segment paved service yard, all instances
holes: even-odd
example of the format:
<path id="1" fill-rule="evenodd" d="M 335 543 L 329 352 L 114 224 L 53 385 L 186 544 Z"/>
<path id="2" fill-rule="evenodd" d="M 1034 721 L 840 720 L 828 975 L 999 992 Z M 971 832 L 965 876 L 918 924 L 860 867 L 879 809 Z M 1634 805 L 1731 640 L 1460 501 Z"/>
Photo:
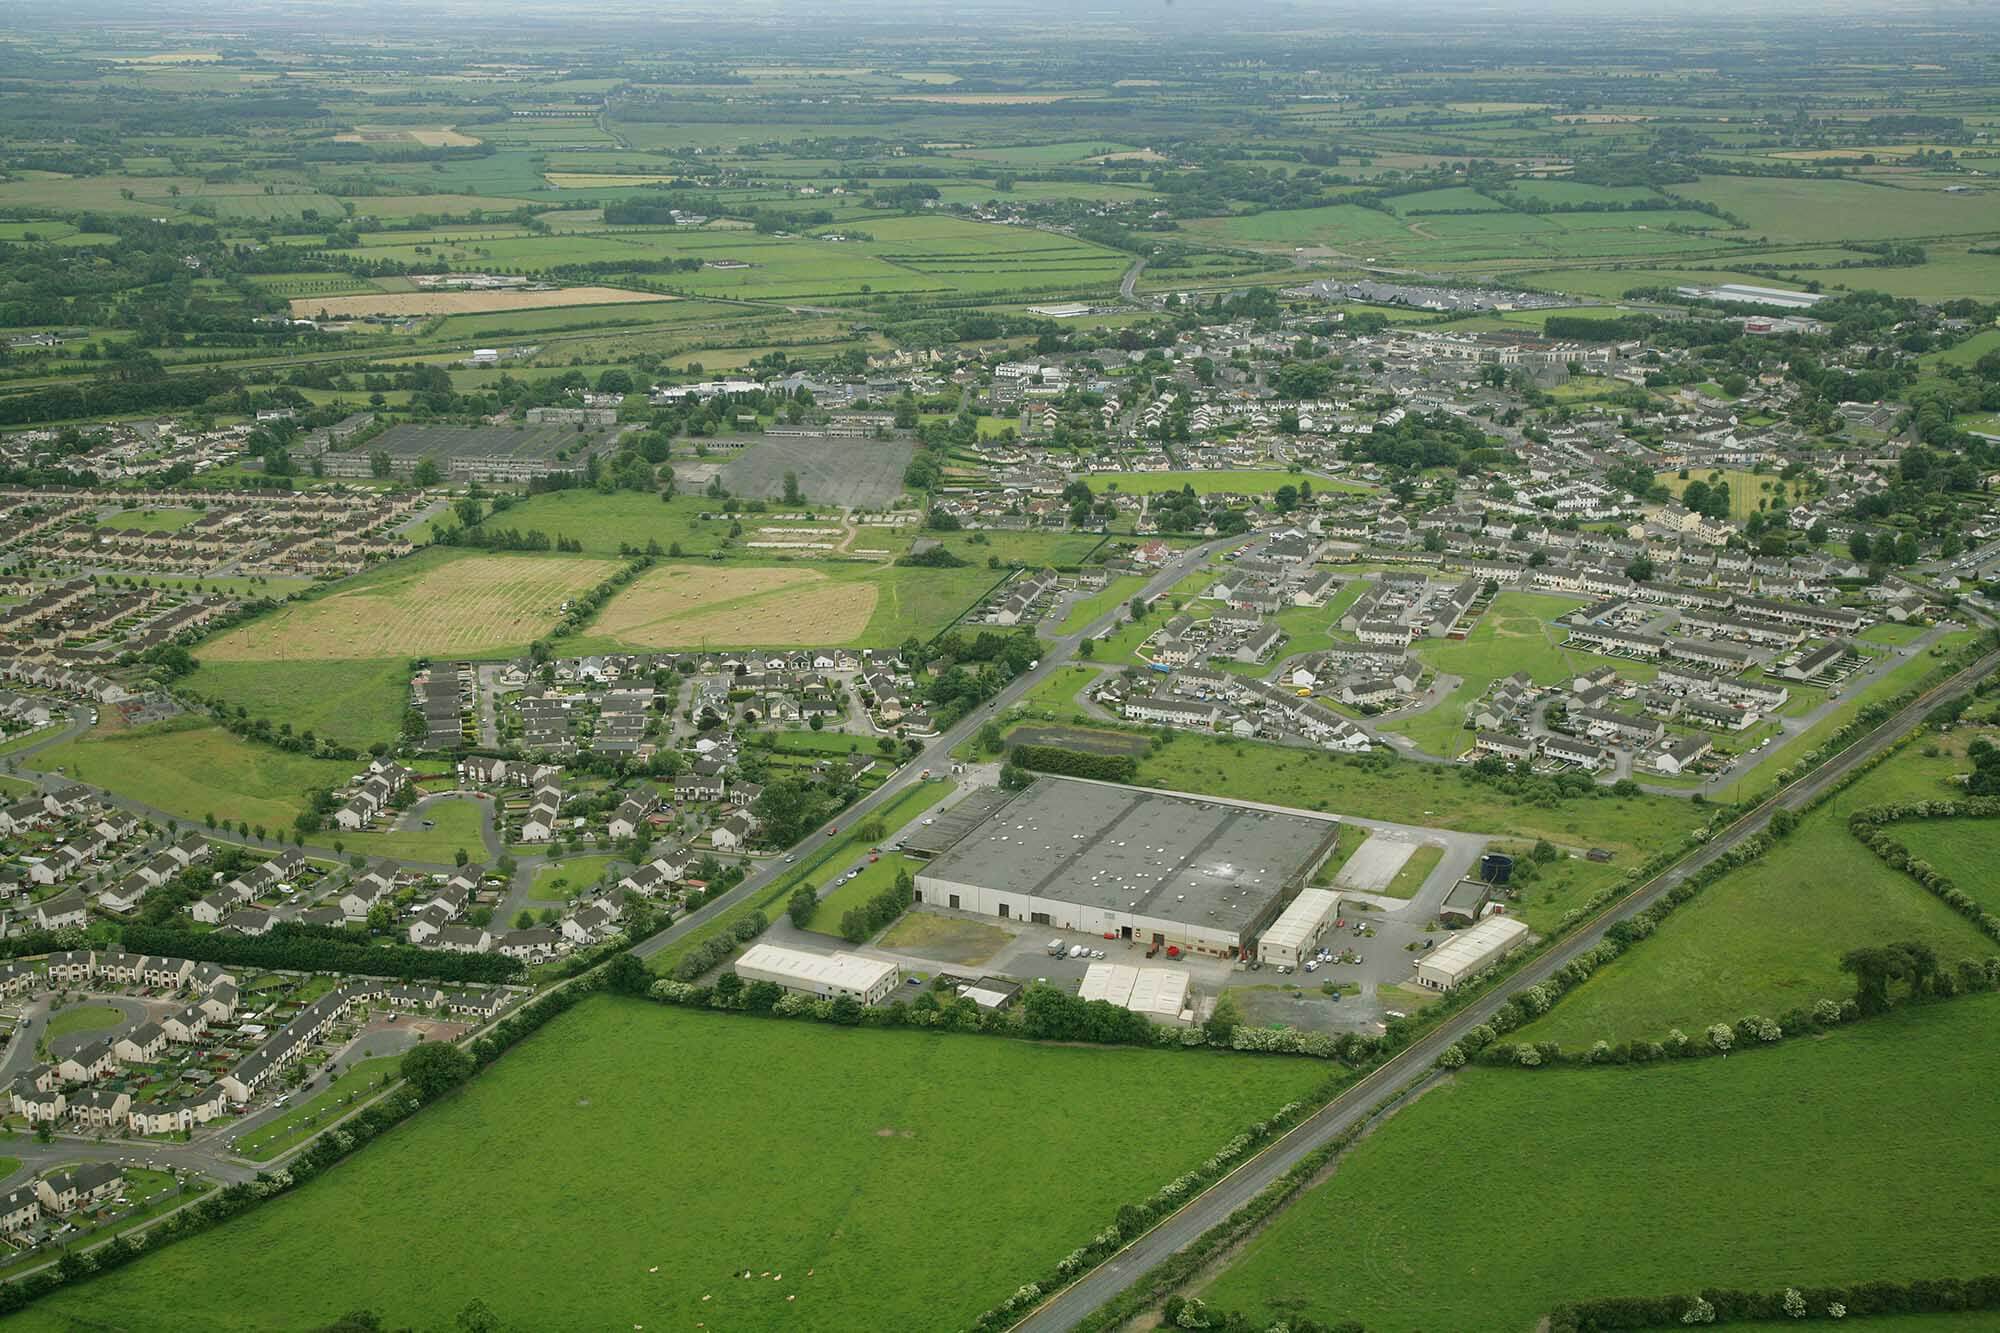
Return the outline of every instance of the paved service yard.
<path id="1" fill-rule="evenodd" d="M 732 495 L 745 499 L 781 499 L 785 472 L 795 472 L 808 508 L 816 506 L 862 509 L 884 508 L 904 494 L 903 475 L 916 450 L 914 442 L 812 437 L 782 437 L 753 443 L 721 469 L 722 482 Z"/>
<path id="2" fill-rule="evenodd" d="M 1387 887 L 1421 844 L 1420 840 L 1389 832 L 1377 832 L 1370 835 L 1342 867 L 1335 879 L 1336 888 L 1367 892 L 1378 891 Z"/>

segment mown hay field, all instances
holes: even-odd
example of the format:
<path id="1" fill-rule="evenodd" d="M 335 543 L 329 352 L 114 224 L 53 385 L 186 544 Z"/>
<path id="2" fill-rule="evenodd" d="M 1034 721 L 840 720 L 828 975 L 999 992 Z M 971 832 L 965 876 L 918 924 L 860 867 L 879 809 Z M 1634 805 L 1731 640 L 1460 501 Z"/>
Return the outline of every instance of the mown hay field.
<path id="1" fill-rule="evenodd" d="M 843 643 L 859 637 L 867 627 L 880 593 L 875 581 L 830 578 L 823 572 L 805 568 L 668 565 L 648 571 L 609 603 L 591 628 L 635 647 L 667 649 L 718 646 L 775 646 Z"/>
<path id="2" fill-rule="evenodd" d="M 308 319 L 322 313 L 332 317 L 413 316 L 491 313 L 518 310 L 649 302 L 671 299 L 658 294 L 598 286 L 578 286 L 539 291 L 435 291 L 320 298 L 311 296 L 290 301 L 292 316 Z"/>
<path id="3" fill-rule="evenodd" d="M 565 600 L 596 585 L 617 568 L 615 562 L 590 558 L 505 555 L 464 555 L 404 562 L 319 598 L 294 605 L 228 632 L 200 648 L 201 657 L 218 661 L 294 661 L 489 654 L 518 650 L 556 625 Z"/>

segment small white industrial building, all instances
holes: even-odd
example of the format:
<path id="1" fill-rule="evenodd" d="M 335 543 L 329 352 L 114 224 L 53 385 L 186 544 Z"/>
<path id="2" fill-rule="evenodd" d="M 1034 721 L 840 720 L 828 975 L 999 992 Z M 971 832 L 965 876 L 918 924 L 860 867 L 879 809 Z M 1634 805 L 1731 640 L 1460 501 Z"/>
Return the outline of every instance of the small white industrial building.
<path id="1" fill-rule="evenodd" d="M 770 981 L 792 992 L 830 999 L 849 995 L 865 1005 L 877 1005 L 891 996 L 900 982 L 900 970 L 895 964 L 843 952 L 827 956 L 760 942 L 752 946 L 735 964 L 736 974 L 747 982 Z"/>
<path id="2" fill-rule="evenodd" d="M 1502 915 L 1489 915 L 1474 925 L 1455 934 L 1445 943 L 1429 952 L 1417 965 L 1416 979 L 1418 984 L 1434 990 L 1449 990 L 1501 958 L 1522 942 L 1530 932 L 1525 921 Z"/>
<path id="3" fill-rule="evenodd" d="M 1082 1000 L 1103 1000 L 1140 1014 L 1155 1022 L 1180 1023 L 1189 1004 L 1189 986 L 1187 974 L 1178 970 L 1094 962 L 1088 969 L 1078 992 Z"/>
<path id="4" fill-rule="evenodd" d="M 1258 958 L 1267 965 L 1299 966 L 1309 954 L 1315 950 L 1330 924 L 1337 917 L 1340 901 L 1339 894 L 1330 890 L 1308 888 L 1301 891 L 1259 939 Z"/>

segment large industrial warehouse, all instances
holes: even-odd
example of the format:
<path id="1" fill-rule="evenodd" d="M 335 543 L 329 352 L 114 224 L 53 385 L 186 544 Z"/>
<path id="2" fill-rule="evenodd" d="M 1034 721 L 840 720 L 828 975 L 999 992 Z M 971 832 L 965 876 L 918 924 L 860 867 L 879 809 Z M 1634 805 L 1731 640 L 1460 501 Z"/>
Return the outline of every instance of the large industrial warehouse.
<path id="1" fill-rule="evenodd" d="M 1305 883 L 1332 853 L 1340 831 L 1337 821 L 1274 813 L 1105 785 L 1042 777 L 963 836 L 916 877 L 917 899 L 932 905 L 1154 944 L 1212 956 L 1235 957 L 1277 916 L 1289 894 Z"/>

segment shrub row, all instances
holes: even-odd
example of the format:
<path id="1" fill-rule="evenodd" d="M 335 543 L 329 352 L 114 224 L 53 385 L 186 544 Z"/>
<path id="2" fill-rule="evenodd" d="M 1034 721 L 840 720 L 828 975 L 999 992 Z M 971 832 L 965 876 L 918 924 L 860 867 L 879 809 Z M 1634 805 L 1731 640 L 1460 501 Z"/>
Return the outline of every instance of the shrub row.
<path id="1" fill-rule="evenodd" d="M 1051 745 L 1020 744 L 1013 747 L 1009 761 L 1021 767 L 1040 772 L 1129 784 L 1136 778 L 1137 762 L 1132 756 L 1099 754 Z"/>
<path id="2" fill-rule="evenodd" d="M 877 892 L 861 905 L 843 912 L 839 927 L 841 936 L 850 943 L 859 944 L 897 919 L 912 902 L 913 885 L 907 871 L 899 870 L 894 883 Z"/>
<path id="3" fill-rule="evenodd" d="M 1778 1319 L 1839 1319 L 1851 1316 L 1939 1313 L 2000 1309 L 2000 1274 L 1968 1278 L 1921 1279 L 1905 1282 L 1879 1281 L 1840 1286 L 1785 1288 L 1777 1292 L 1710 1288 L 1693 1295 L 1607 1298 L 1561 1305 L 1548 1316 L 1548 1333 L 1605 1333 L 1621 1330 Z"/>
<path id="4" fill-rule="evenodd" d="M 673 977 L 684 982 L 692 981 L 720 964 L 729 957 L 738 944 L 749 942 L 768 928 L 768 919 L 763 911 L 756 910 L 738 919 L 727 927 L 690 947 L 689 951 L 674 966 Z"/>
<path id="5" fill-rule="evenodd" d="M 122 926 L 121 941 L 126 951 L 267 969 L 325 972 L 456 982 L 501 983 L 518 981 L 524 968 L 518 960 L 492 954 L 457 954 L 402 945 L 374 945 L 356 942 L 339 930 L 288 923 L 277 925 L 267 935 L 252 937 L 231 936 L 135 922 Z"/>

